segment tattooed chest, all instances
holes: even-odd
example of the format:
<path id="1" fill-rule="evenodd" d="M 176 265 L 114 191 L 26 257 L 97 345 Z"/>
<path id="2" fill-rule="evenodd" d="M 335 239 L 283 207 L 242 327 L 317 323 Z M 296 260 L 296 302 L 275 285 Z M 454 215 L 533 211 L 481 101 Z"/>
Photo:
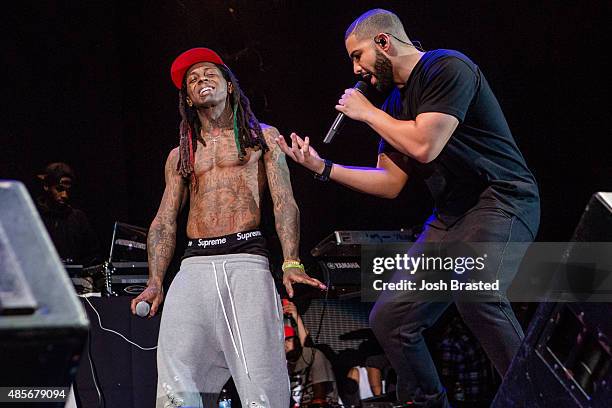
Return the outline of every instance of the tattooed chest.
<path id="1" fill-rule="evenodd" d="M 265 186 L 265 173 L 260 158 L 262 152 L 247 150 L 247 155 L 243 161 L 239 161 L 235 145 L 233 151 L 228 148 L 214 150 L 209 142 L 206 151 L 202 150 L 200 156 L 196 156 L 196 176 L 198 180 L 197 190 L 191 192 L 190 210 L 188 225 L 188 232 L 190 236 L 218 236 L 237 231 L 256 228 L 260 221 L 260 207 L 261 195 Z"/>
<path id="2" fill-rule="evenodd" d="M 247 149 L 246 154 L 241 160 L 239 157 L 238 150 L 232 133 L 225 132 L 213 137 L 206 137 L 206 146 L 198 141 L 198 149 L 196 150 L 195 165 L 196 174 L 201 174 L 210 171 L 215 168 L 242 167 L 257 161 L 261 156 L 262 152 L 251 149 Z"/>

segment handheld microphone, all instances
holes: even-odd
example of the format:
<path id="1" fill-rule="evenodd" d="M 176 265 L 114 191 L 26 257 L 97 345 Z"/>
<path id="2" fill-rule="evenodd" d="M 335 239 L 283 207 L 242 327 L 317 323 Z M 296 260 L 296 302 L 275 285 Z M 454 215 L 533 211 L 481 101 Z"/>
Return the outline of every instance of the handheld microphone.
<path id="1" fill-rule="evenodd" d="M 346 115 L 343 113 L 339 113 L 333 123 L 331 127 L 324 138 L 323 142 L 327 144 L 331 142 L 336 134 L 340 129 Z M 365 95 L 365 92 L 368 86 L 366 82 L 362 81 L 358 81 L 353 88 Z"/>
<path id="2" fill-rule="evenodd" d="M 144 301 L 140 301 L 136 306 L 136 314 L 141 317 L 147 317 L 150 311 L 150 306 L 148 302 Z"/>

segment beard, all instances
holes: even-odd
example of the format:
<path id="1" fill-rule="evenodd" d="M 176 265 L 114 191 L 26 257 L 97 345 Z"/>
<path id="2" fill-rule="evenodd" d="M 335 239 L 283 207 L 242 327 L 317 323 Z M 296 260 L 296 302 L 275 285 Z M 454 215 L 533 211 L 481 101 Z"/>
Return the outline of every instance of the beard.
<path id="1" fill-rule="evenodd" d="M 375 50 L 376 55 L 376 59 L 374 67 L 374 74 L 377 78 L 376 89 L 380 92 L 387 92 L 394 88 L 395 85 L 393 77 L 393 66 L 391 61 L 383 54 L 379 51 Z"/>

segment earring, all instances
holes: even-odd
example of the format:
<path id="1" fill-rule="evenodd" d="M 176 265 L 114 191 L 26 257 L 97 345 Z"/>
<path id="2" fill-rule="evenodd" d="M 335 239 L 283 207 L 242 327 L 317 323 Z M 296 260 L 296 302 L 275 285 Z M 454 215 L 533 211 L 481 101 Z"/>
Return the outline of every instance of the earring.
<path id="1" fill-rule="evenodd" d="M 189 107 L 192 107 L 193 106 L 193 102 L 188 98 L 187 97 L 186 101 Z"/>

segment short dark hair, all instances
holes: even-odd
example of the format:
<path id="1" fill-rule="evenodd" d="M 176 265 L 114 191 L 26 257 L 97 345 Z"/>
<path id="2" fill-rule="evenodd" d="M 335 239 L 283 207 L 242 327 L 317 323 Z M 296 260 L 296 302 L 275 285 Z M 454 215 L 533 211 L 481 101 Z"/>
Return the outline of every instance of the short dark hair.
<path id="1" fill-rule="evenodd" d="M 367 38 L 372 38 L 382 32 L 390 34 L 400 40 L 408 42 L 409 40 L 402 23 L 398 16 L 394 13 L 390 11 L 382 9 L 373 9 L 364 13 L 356 19 L 352 23 L 345 32 L 345 40 L 353 34 L 360 40 Z"/>

